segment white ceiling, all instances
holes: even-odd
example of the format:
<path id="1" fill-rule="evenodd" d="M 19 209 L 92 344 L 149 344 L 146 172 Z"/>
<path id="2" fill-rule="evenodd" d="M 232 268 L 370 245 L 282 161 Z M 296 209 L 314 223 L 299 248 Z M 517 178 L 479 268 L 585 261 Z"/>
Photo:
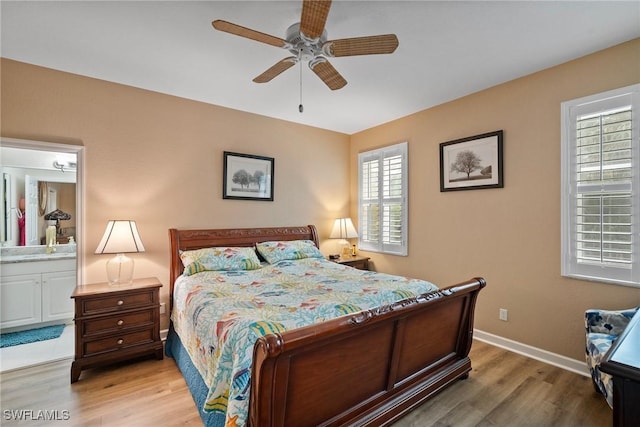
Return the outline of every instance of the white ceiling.
<path id="1" fill-rule="evenodd" d="M 297 112 L 300 96 L 300 68 L 295 66 L 265 85 L 253 83 L 252 79 L 290 53 L 285 50 L 214 30 L 210 21 L 222 19 L 284 39 L 287 26 L 299 21 L 302 1 L 43 1 L 1 1 L 1 55 L 6 58 L 286 120 L 351 134 L 516 78 L 559 64 L 640 36 L 640 1 L 407 1 L 334 1 L 327 20 L 328 39 L 391 33 L 398 34 L 399 46 L 394 54 L 335 58 L 330 61 L 349 83 L 342 90 L 330 91 L 305 65 L 302 76 L 304 113 Z"/>

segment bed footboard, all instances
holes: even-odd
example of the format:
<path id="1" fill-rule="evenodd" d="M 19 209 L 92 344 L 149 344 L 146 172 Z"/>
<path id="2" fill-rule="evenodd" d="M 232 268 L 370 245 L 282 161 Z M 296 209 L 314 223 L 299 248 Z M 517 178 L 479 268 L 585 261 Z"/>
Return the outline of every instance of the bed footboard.
<path id="1" fill-rule="evenodd" d="M 457 285 L 385 306 L 279 334 L 262 337 L 255 345 L 249 421 L 251 426 L 329 426 L 352 425 L 377 426 L 390 424 L 459 378 L 466 377 L 471 369 L 471 362 L 468 356 L 472 342 L 474 309 L 478 293 L 487 284 L 481 277 Z"/>

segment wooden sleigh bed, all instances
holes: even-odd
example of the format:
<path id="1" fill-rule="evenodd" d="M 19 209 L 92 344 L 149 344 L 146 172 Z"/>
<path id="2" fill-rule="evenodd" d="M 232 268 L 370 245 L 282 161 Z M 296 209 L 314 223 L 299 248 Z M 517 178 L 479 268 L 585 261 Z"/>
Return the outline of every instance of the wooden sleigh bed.
<path id="1" fill-rule="evenodd" d="M 478 292 L 487 284 L 482 278 L 475 278 L 456 285 L 387 305 L 336 318 L 328 321 L 259 338 L 253 348 L 248 424 L 252 426 L 378 426 L 391 424 L 456 380 L 467 377 L 472 365 L 468 356 L 472 343 L 474 312 Z M 257 242 L 274 241 L 311 240 L 318 246 L 318 237 L 315 226 L 195 230 L 169 229 L 171 247 L 170 288 L 172 305 L 175 281 L 183 272 L 180 251 L 212 247 L 253 247 Z M 173 325 L 167 344 L 168 356 L 178 351 L 169 349 Z M 199 391 L 189 384 L 197 404 Z M 206 414 L 201 412 L 207 426 Z M 186 372 L 177 361 L 186 378 Z"/>

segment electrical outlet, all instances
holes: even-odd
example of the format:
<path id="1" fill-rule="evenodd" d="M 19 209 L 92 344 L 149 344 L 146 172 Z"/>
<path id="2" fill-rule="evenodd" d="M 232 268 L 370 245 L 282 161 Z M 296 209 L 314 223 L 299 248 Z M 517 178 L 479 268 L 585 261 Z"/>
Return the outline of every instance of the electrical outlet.
<path id="1" fill-rule="evenodd" d="M 499 319 L 503 321 L 508 321 L 508 310 L 503 308 L 500 308 L 499 311 Z"/>
<path id="2" fill-rule="evenodd" d="M 160 306 L 160 314 L 165 314 L 166 310 L 165 305 L 165 303 L 161 303 Z"/>

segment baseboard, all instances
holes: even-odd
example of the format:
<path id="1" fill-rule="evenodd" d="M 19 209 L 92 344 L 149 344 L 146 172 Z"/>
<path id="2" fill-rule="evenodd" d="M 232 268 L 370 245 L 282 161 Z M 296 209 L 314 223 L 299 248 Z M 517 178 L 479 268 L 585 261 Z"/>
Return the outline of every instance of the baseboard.
<path id="1" fill-rule="evenodd" d="M 160 330 L 160 337 L 161 341 L 165 342 L 168 334 L 168 329 L 163 329 L 165 330 Z"/>
<path id="2" fill-rule="evenodd" d="M 478 340 L 540 361 L 584 376 L 590 377 L 588 368 L 585 361 L 580 361 L 515 341 L 482 331 L 474 329 L 474 338 Z"/>

